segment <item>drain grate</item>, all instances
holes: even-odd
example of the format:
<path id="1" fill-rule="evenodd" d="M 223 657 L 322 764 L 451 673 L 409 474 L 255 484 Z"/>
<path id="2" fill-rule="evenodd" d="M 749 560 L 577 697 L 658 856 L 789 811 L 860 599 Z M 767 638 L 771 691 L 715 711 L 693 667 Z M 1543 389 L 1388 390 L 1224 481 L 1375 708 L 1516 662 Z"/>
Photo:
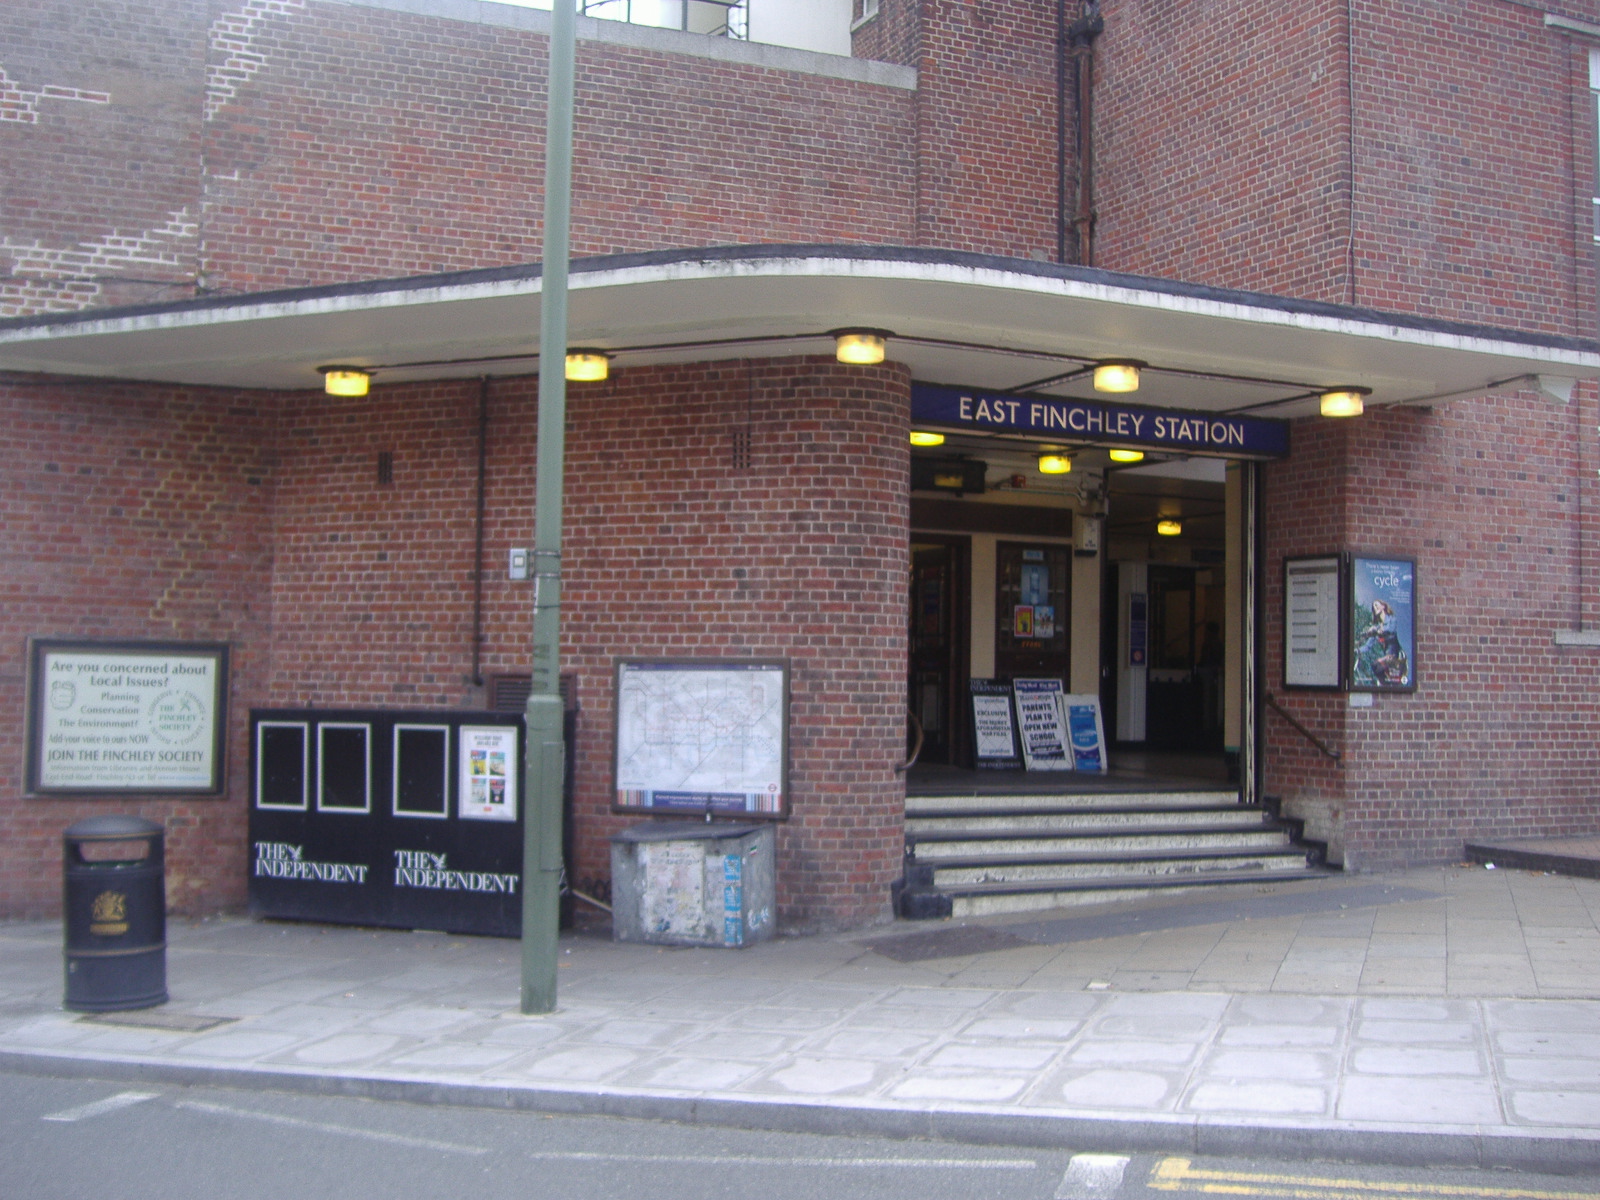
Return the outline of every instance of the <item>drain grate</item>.
<path id="1" fill-rule="evenodd" d="M 157 1029 L 194 1033 L 206 1031 L 233 1022 L 238 1019 L 197 1014 L 161 1011 L 157 1009 L 86 1014 L 77 1019 L 84 1023 Z"/>

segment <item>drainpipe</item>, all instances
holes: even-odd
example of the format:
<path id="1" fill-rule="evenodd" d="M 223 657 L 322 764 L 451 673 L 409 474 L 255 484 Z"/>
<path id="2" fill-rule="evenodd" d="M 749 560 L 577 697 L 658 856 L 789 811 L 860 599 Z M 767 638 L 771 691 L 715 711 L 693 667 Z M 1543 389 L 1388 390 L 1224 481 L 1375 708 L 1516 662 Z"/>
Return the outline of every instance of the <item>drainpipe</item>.
<path id="1" fill-rule="evenodd" d="M 1064 28 L 1063 49 L 1074 60 L 1076 81 L 1076 119 L 1078 170 L 1076 215 L 1072 221 L 1076 235 L 1078 264 L 1094 266 L 1093 238 L 1095 221 L 1093 133 L 1093 95 L 1094 41 L 1104 30 L 1104 21 L 1098 10 L 1098 0 L 1086 0 L 1082 16 Z M 1062 0 L 1060 20 L 1064 24 L 1066 0 Z"/>
<path id="2" fill-rule="evenodd" d="M 479 397 L 475 534 L 474 594 L 472 660 L 472 681 L 475 687 L 485 686 L 482 671 L 483 611 L 485 577 L 483 556 L 485 539 L 487 443 L 489 400 L 489 377 L 480 377 Z"/>

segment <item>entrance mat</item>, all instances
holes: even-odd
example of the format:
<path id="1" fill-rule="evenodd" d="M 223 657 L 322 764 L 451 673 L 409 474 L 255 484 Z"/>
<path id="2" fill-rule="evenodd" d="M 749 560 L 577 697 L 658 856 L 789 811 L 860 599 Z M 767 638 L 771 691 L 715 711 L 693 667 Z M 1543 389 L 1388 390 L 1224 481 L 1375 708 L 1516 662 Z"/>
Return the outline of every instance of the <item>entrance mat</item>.
<path id="1" fill-rule="evenodd" d="M 1442 894 L 1409 887 L 1387 886 L 1375 883 L 1346 887 L 1327 887 L 1167 905 L 1156 907 L 1010 924 L 997 929 L 1043 946 L 1208 925 L 1370 908 L 1391 904 L 1442 898 Z"/>
<path id="2" fill-rule="evenodd" d="M 875 939 L 862 943 L 876 952 L 899 962 L 915 962 L 934 959 L 979 954 L 1040 944 L 1037 939 L 1029 939 L 1003 930 L 985 926 L 950 926 L 928 931 Z"/>
<path id="3" fill-rule="evenodd" d="M 159 1009 L 147 1009 L 87 1014 L 79 1017 L 78 1022 L 87 1023 L 160 1029 L 181 1032 L 198 1033 L 234 1022 L 236 1018 L 221 1017 L 163 1011 Z"/>

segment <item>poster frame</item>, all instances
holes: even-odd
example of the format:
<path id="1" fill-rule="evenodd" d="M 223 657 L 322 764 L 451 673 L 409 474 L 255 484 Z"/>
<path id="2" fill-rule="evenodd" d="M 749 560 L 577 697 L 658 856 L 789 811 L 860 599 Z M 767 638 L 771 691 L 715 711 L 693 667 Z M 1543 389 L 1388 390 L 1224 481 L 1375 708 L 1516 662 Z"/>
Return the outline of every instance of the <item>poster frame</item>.
<path id="1" fill-rule="evenodd" d="M 226 793 L 228 778 L 227 748 L 230 688 L 229 667 L 230 646 L 226 643 L 50 637 L 29 638 L 26 713 L 25 794 L 33 797 L 118 796 L 156 796 L 221 797 Z M 43 709 L 47 659 L 57 654 L 112 654 L 129 656 L 210 658 L 214 663 L 211 714 L 210 770 L 206 784 L 155 786 L 98 784 L 92 786 L 43 784 L 42 777 L 45 725 Z"/>
<path id="2" fill-rule="evenodd" d="M 613 673 L 610 811 L 618 815 L 723 818 L 745 821 L 787 821 L 791 815 L 792 793 L 790 771 L 791 662 L 786 658 L 730 658 L 621 656 L 614 660 Z M 619 800 L 624 717 L 621 700 L 624 673 L 629 670 L 668 670 L 716 672 L 745 675 L 754 672 L 778 672 L 781 681 L 780 760 L 779 794 L 776 811 L 756 811 L 708 802 L 699 806 L 648 803 L 626 804 Z M 652 793 L 667 789 L 643 789 Z"/>
<path id="3" fill-rule="evenodd" d="M 1280 685 L 1285 689 L 1338 692 L 1345 689 L 1348 660 L 1347 648 L 1350 611 L 1345 598 L 1347 575 L 1344 555 L 1336 551 L 1318 554 L 1287 556 L 1282 561 L 1281 586 L 1282 630 L 1280 669 Z M 1292 648 L 1292 633 L 1290 619 L 1289 582 L 1293 564 L 1331 564 L 1334 570 L 1336 621 L 1333 671 L 1327 682 L 1291 682 L 1287 676 Z"/>
<path id="4" fill-rule="evenodd" d="M 1342 556 L 1341 617 L 1343 625 L 1341 644 L 1343 682 L 1346 692 L 1414 694 L 1418 686 L 1418 644 L 1420 625 L 1419 583 L 1416 557 L 1405 554 L 1384 554 L 1348 551 Z M 1397 633 L 1407 661 L 1407 681 L 1402 683 L 1360 683 L 1355 678 L 1357 582 L 1362 572 L 1369 569 L 1367 564 L 1401 564 L 1409 570 L 1409 587 L 1395 586 L 1397 602 L 1404 606 L 1407 627 L 1403 634 Z"/>

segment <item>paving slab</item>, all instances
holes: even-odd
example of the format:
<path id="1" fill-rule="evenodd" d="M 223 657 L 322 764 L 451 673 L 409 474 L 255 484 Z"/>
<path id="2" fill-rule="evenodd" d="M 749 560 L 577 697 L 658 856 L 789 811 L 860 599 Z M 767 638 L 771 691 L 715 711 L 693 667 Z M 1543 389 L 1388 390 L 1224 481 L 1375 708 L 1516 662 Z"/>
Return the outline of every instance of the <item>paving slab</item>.
<path id="1" fill-rule="evenodd" d="M 60 927 L 46 921 L 0 927 L 0 1067 L 123 1079 L 215 1082 L 565 1112 L 595 1112 L 820 1132 L 860 1132 L 1085 1149 L 1162 1149 L 1200 1153 L 1303 1153 L 1381 1162 L 1513 1165 L 1566 1170 L 1600 1168 L 1600 978 L 1582 969 L 1600 950 L 1600 881 L 1459 866 L 1331 881 L 1316 894 L 1288 887 L 1232 899 L 1177 900 L 779 940 L 739 951 L 674 950 L 580 934 L 562 937 L 556 1013 L 531 1018 L 517 1011 L 519 946 L 502 940 L 229 919 L 170 923 L 169 976 L 171 1027 L 86 1020 L 60 1009 Z"/>

